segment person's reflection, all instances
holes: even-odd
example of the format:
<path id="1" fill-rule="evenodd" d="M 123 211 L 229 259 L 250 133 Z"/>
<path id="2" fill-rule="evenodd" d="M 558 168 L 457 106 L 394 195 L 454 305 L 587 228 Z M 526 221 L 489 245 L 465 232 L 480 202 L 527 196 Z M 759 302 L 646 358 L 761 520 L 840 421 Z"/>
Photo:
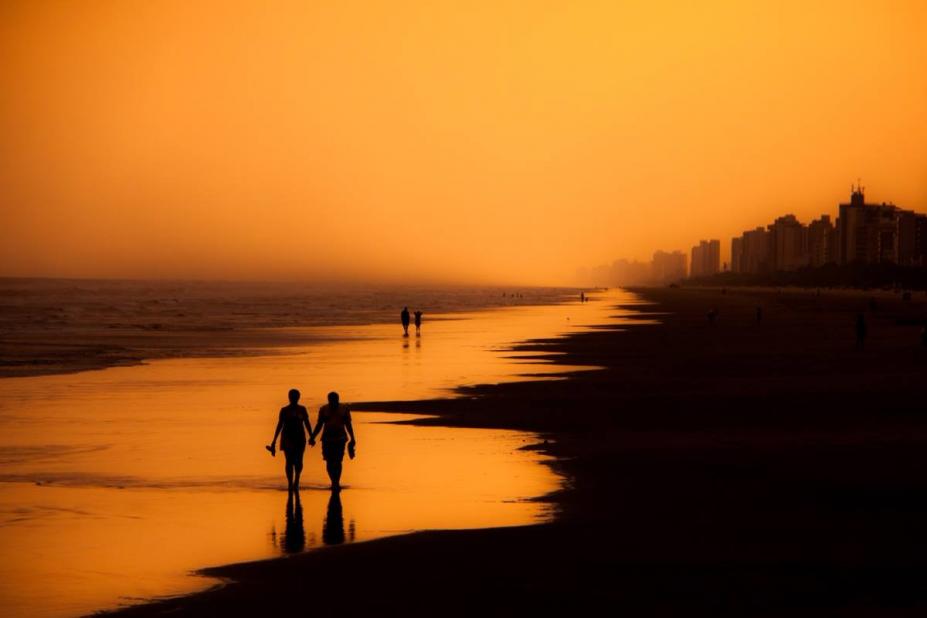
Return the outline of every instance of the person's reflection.
<path id="1" fill-rule="evenodd" d="M 298 493 L 291 493 L 287 499 L 286 508 L 286 524 L 282 547 L 283 553 L 298 553 L 303 551 L 305 547 L 305 536 L 302 507 Z"/>
<path id="2" fill-rule="evenodd" d="M 344 522 L 343 517 L 342 505 L 339 491 L 332 491 L 328 504 L 327 513 L 323 525 L 322 537 L 324 544 L 331 545 L 342 544 L 345 540 Z"/>

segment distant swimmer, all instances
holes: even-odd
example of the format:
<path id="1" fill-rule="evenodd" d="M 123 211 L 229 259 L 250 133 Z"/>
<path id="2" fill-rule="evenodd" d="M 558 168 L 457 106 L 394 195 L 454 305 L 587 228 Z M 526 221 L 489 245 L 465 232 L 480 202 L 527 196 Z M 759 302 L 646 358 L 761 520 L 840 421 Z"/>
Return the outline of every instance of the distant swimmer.
<path id="1" fill-rule="evenodd" d="M 314 446 L 316 437 L 321 431 L 322 451 L 333 492 L 341 489 L 340 480 L 342 472 L 342 467 L 346 446 L 351 459 L 355 457 L 356 440 L 352 424 L 350 409 L 345 405 L 340 403 L 338 393 L 332 391 L 328 396 L 328 403 L 320 408 L 317 422 L 315 428 L 310 432 L 309 444 Z"/>
<path id="2" fill-rule="evenodd" d="M 277 424 L 272 441 L 266 448 L 274 457 L 276 453 L 276 443 L 278 435 L 280 436 L 280 447 L 285 456 L 285 473 L 288 480 L 288 493 L 298 492 L 300 475 L 303 467 L 303 457 L 306 445 L 306 435 L 303 428 L 311 432 L 311 428 L 307 411 L 305 407 L 298 404 L 300 393 L 297 389 L 291 389 L 288 394 L 289 404 L 280 410 Z"/>
<path id="3" fill-rule="evenodd" d="M 401 321 L 403 328 L 404 332 L 404 336 L 408 336 L 408 331 L 410 323 L 410 315 L 407 307 L 404 307 L 401 313 Z"/>
<path id="4" fill-rule="evenodd" d="M 421 326 L 422 322 L 422 317 L 423 313 L 419 310 L 414 312 L 414 322 L 416 330 L 416 335 L 420 335 Z"/>

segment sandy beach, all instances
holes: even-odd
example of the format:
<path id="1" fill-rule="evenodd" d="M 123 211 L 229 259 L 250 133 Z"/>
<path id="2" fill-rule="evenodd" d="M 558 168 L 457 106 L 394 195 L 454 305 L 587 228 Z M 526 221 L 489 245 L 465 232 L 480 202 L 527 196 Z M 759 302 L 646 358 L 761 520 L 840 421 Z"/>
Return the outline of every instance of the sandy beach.
<path id="1" fill-rule="evenodd" d="M 661 323 L 624 326 L 525 344 L 524 350 L 560 351 L 562 363 L 603 366 L 602 370 L 575 374 L 567 381 L 538 381 L 471 388 L 453 400 L 366 404 L 365 409 L 414 411 L 442 415 L 419 422 L 463 426 L 531 429 L 545 435 L 556 466 L 570 479 L 565 489 L 550 497 L 560 514 L 553 524 L 484 530 L 419 533 L 317 551 L 285 559 L 232 565 L 208 571 L 229 584 L 204 593 L 124 610 L 118 616 L 252 615 L 304 608 L 307 615 L 472 615 L 522 615 L 535 612 L 626 611 L 636 615 L 920 615 L 927 603 L 924 516 L 927 429 L 922 421 L 927 353 L 919 341 L 925 308 L 923 297 L 907 302 L 890 293 L 878 293 L 874 312 L 869 293 L 847 291 L 666 289 L 637 289 Z M 870 333 L 862 350 L 855 349 L 854 323 L 859 311 L 865 312 Z M 705 317 L 712 307 L 719 317 L 712 326 Z M 756 323 L 756 306 L 763 307 L 762 323 Z"/>
<path id="2" fill-rule="evenodd" d="M 300 502 L 287 500 L 282 456 L 270 457 L 265 449 L 288 389 L 298 387 L 313 417 L 329 391 L 336 388 L 347 401 L 447 398 L 461 384 L 497 383 L 557 376 L 565 367 L 534 351 L 512 351 L 511 346 L 541 333 L 548 337 L 628 320 L 610 309 L 617 300 L 633 303 L 632 295 L 615 291 L 599 301 L 506 306 L 469 312 L 431 313 L 421 332 L 405 337 L 399 324 L 373 323 L 267 329 L 286 346 L 243 350 L 243 355 L 200 356 L 203 350 L 182 350 L 182 358 L 154 358 L 138 365 L 0 379 L 0 550 L 18 559 L 0 563 L 0 615 L 63 618 L 204 590 L 218 581 L 190 574 L 204 567 L 264 559 L 417 531 L 486 528 L 552 521 L 552 504 L 535 500 L 561 487 L 563 477 L 544 463 L 549 455 L 522 447 L 543 441 L 534 431 L 410 425 L 417 416 L 355 410 L 355 425 L 361 437 L 360 456 L 347 465 L 345 493 L 331 496 L 319 448 L 307 449 Z M 468 290 L 460 290 L 454 297 L 474 297 Z"/>

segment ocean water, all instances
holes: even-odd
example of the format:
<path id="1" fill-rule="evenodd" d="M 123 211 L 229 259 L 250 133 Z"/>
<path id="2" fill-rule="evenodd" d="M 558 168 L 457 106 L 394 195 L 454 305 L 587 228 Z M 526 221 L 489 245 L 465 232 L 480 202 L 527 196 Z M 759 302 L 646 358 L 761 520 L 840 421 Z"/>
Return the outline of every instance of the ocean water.
<path id="1" fill-rule="evenodd" d="M 0 278 L 0 335 L 20 334 L 24 331 L 44 331 L 57 334 L 64 330 L 88 330 L 105 327 L 111 331 L 159 331 L 163 332 L 222 331 L 230 329 L 384 323 L 397 321 L 401 307 L 420 308 L 431 316 L 491 308 L 555 303 L 578 296 L 578 290 L 551 287 L 447 286 L 324 285 L 303 283 L 275 283 L 253 282 L 17 279 Z"/>
<path id="2" fill-rule="evenodd" d="M 555 336 L 625 319 L 632 310 L 614 311 L 615 302 L 635 302 L 631 295 L 610 291 L 585 304 L 564 300 L 562 291 L 547 298 L 548 304 L 523 304 L 517 296 L 510 305 L 443 313 L 429 310 L 420 336 L 404 337 L 396 322 L 273 326 L 275 334 L 311 343 L 254 351 L 252 356 L 170 358 L 133 366 L 70 374 L 1 379 L 0 389 L 0 616 L 73 616 L 149 598 L 185 593 L 216 584 L 190 572 L 206 566 L 292 554 L 326 545 L 366 540 L 416 530 L 516 525 L 547 520 L 553 515 L 546 504 L 532 499 L 557 489 L 562 481 L 536 452 L 522 449 L 540 438 L 525 432 L 414 426 L 392 423 L 407 416 L 357 412 L 358 458 L 345 464 L 345 492 L 331 495 L 318 448 L 307 450 L 300 503 L 287 502 L 281 457 L 273 458 L 265 451 L 288 388 L 299 388 L 313 420 L 328 391 L 339 390 L 344 401 L 407 400 L 450 395 L 456 385 L 500 382 L 563 369 L 544 360 L 511 352 L 512 343 L 531 338 Z M 480 306 L 472 292 L 457 294 Z"/>

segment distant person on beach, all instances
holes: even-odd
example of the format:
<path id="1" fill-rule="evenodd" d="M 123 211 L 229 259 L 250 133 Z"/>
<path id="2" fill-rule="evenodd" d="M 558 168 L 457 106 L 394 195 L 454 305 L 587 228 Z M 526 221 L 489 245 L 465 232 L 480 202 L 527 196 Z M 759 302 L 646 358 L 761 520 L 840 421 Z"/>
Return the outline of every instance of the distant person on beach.
<path id="1" fill-rule="evenodd" d="M 340 404 L 338 392 L 331 392 L 328 396 L 328 403 L 320 408 L 317 422 L 315 428 L 310 432 L 309 444 L 314 446 L 316 437 L 321 431 L 322 451 L 333 492 L 341 489 L 340 482 L 346 445 L 350 457 L 354 459 L 356 441 L 349 408 L 345 404 Z"/>
<path id="2" fill-rule="evenodd" d="M 277 424 L 272 441 L 266 448 L 274 457 L 276 453 L 276 441 L 280 435 L 280 447 L 285 456 L 285 473 L 288 480 L 288 493 L 298 492 L 300 475 L 303 467 L 303 457 L 306 445 L 306 436 L 303 429 L 311 431 L 308 414 L 305 407 L 298 404 L 300 393 L 297 389 L 291 389 L 288 394 L 289 404 L 280 410 Z"/>
<path id="3" fill-rule="evenodd" d="M 757 306 L 756 309 L 756 323 L 759 324 L 761 323 L 763 315 L 763 310 L 761 306 Z"/>
<path id="4" fill-rule="evenodd" d="M 586 299 L 584 292 L 581 292 L 580 297 L 581 303 L 583 303 L 587 300 Z"/>
<path id="5" fill-rule="evenodd" d="M 407 307 L 404 307 L 401 313 L 401 321 L 403 328 L 404 332 L 404 336 L 408 336 L 408 331 L 410 323 L 410 315 Z"/>
<path id="6" fill-rule="evenodd" d="M 862 313 L 858 313 L 856 321 L 856 346 L 859 350 L 863 348 L 867 334 L 867 327 L 865 315 Z"/>
<path id="7" fill-rule="evenodd" d="M 423 313 L 419 310 L 414 312 L 414 322 L 416 330 L 416 335 L 420 335 L 421 326 L 422 322 L 422 317 Z"/>

